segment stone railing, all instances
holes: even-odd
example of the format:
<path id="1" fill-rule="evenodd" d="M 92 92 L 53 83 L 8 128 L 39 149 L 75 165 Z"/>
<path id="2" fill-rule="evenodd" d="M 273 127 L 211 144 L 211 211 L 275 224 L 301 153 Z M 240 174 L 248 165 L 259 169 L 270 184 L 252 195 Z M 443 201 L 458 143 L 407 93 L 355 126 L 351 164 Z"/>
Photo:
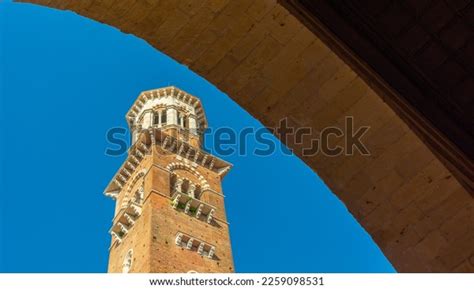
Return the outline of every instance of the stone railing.
<path id="1" fill-rule="evenodd" d="M 214 259 L 215 257 L 215 247 L 205 242 L 188 235 L 180 232 L 178 232 L 175 239 L 175 244 L 180 247 L 186 248 L 188 250 L 192 251 L 196 251 L 199 255 L 204 256 L 210 259 Z"/>
<path id="2" fill-rule="evenodd" d="M 184 193 L 178 192 L 175 191 L 172 197 L 172 203 L 173 208 L 177 210 L 182 210 L 186 214 L 192 215 L 196 218 L 202 221 L 206 221 L 209 225 L 212 223 L 216 209 L 212 206 L 208 204 L 190 196 Z"/>

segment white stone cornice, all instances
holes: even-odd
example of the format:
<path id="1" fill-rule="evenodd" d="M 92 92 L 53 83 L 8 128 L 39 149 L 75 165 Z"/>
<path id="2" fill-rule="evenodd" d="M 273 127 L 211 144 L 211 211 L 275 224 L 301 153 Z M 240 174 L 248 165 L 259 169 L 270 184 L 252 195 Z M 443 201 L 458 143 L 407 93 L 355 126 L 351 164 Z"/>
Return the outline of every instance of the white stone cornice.
<path id="1" fill-rule="evenodd" d="M 188 152 L 184 155 L 185 159 L 195 163 L 199 165 L 208 169 L 216 171 L 221 176 L 230 169 L 231 166 L 232 165 L 214 156 L 202 152 L 194 147 L 190 146 L 184 142 L 176 139 L 170 136 L 166 136 L 162 143 L 161 147 L 173 153 L 177 153 L 177 155 L 183 157 L 182 153 L 185 147 L 188 146 Z M 172 143 L 171 146 L 167 147 L 168 139 Z M 222 169 L 222 165 L 225 165 L 226 169 L 228 166 L 228 169 L 223 171 Z M 216 161 L 219 161 L 220 166 L 216 168 Z M 194 156 L 190 156 L 192 151 L 194 151 Z M 199 159 L 202 155 L 202 157 L 199 161 Z"/>
<path id="2" fill-rule="evenodd" d="M 136 148 L 135 153 L 139 158 L 143 159 L 144 158 L 144 154 L 139 150 L 137 149 Z"/>
<path id="3" fill-rule="evenodd" d="M 214 171 L 221 177 L 230 169 L 232 165 L 197 148 L 190 145 L 186 142 L 177 139 L 158 129 L 143 130 L 138 136 L 138 140 L 129 150 L 129 156 L 117 172 L 108 185 L 104 193 L 112 198 L 116 191 L 120 192 L 128 180 L 134 173 L 141 162 L 152 148 L 154 142 L 163 149 L 173 153 L 177 152 L 180 156 L 179 161 L 171 163 L 164 169 L 170 171 L 175 168 L 180 167 L 190 171 L 194 174 L 198 174 L 198 178 L 201 183 L 201 190 L 204 191 L 210 188 L 204 177 L 197 170 L 198 166 Z"/>
<path id="4" fill-rule="evenodd" d="M 125 168 L 123 168 L 122 171 L 127 177 L 130 177 L 131 175 L 131 173 Z"/>
<path id="5" fill-rule="evenodd" d="M 141 162 L 133 155 L 130 155 L 129 158 L 135 165 L 137 165 Z"/>
<path id="6" fill-rule="evenodd" d="M 205 166 L 205 164 L 209 155 L 206 154 L 206 156 L 205 154 L 201 161 L 201 165 L 204 166 Z"/>
<path id="7" fill-rule="evenodd" d="M 136 170 L 136 166 L 130 161 L 126 161 L 127 165 L 133 170 L 131 171 L 135 171 Z"/>
<path id="8" fill-rule="evenodd" d="M 193 160 L 196 164 L 198 157 L 199 159 L 200 152 L 196 150 Z"/>
<path id="9" fill-rule="evenodd" d="M 190 157 L 190 153 L 191 155 L 192 150 L 191 146 L 189 146 L 185 156 L 186 159 L 189 159 Z"/>
<path id="10" fill-rule="evenodd" d="M 123 184 L 121 182 L 114 178 L 113 182 L 121 189 L 123 186 Z"/>
<path id="11" fill-rule="evenodd" d="M 148 153 L 149 149 L 149 147 L 142 142 L 140 142 L 136 145 L 138 145 L 138 148 L 142 150 L 144 154 Z"/>
<path id="12" fill-rule="evenodd" d="M 215 159 L 213 158 L 210 163 L 209 165 L 209 169 L 211 169 L 212 170 L 214 166 L 215 162 Z"/>
<path id="13" fill-rule="evenodd" d="M 220 196 L 225 197 L 223 194 L 216 191 L 212 189 L 208 188 L 205 189 L 204 190 L 203 188 L 202 193 L 206 192 L 210 192 L 214 194 L 216 194 Z"/>
<path id="14" fill-rule="evenodd" d="M 126 183 L 126 182 L 128 178 L 127 178 L 121 174 L 118 174 L 117 176 L 119 180 L 120 180 L 124 183 Z"/>
<path id="15" fill-rule="evenodd" d="M 104 194 L 108 197 L 110 197 L 114 200 L 116 200 L 118 196 L 118 191 L 113 191 L 115 192 L 107 192 Z"/>

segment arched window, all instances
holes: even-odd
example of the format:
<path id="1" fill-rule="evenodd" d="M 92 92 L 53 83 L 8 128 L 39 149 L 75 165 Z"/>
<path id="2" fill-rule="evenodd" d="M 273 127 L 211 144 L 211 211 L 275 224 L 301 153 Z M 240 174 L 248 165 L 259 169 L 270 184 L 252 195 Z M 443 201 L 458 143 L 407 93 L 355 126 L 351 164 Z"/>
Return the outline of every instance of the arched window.
<path id="1" fill-rule="evenodd" d="M 153 125 L 158 125 L 159 123 L 159 119 L 160 121 L 159 117 L 159 113 L 157 112 L 153 112 Z"/>
<path id="2" fill-rule="evenodd" d="M 189 126 L 189 121 L 187 116 L 184 116 L 183 119 L 183 128 L 188 128 Z"/>
<path id="3" fill-rule="evenodd" d="M 198 199 L 200 198 L 201 191 L 201 187 L 192 182 L 188 179 L 179 177 L 179 176 L 173 174 L 171 178 L 171 190 L 172 194 L 177 193 L 182 193 L 187 195 L 193 198 Z"/>
<path id="4" fill-rule="evenodd" d="M 129 273 L 131 269 L 132 263 L 133 254 L 133 250 L 131 248 L 127 253 L 124 259 L 122 266 L 122 273 Z"/>
<path id="5" fill-rule="evenodd" d="M 135 192 L 133 201 L 136 203 L 141 205 L 143 201 L 144 195 L 143 187 L 141 187 Z"/>
<path id="6" fill-rule="evenodd" d="M 182 127 L 185 128 L 187 128 L 189 126 L 188 123 L 188 117 L 182 112 L 178 111 L 177 116 L 177 124 Z"/>
<path id="7" fill-rule="evenodd" d="M 180 127 L 181 126 L 182 116 L 182 114 L 179 110 L 177 113 L 177 123 Z"/>
<path id="8" fill-rule="evenodd" d="M 161 125 L 163 125 L 167 123 L 167 111 L 168 110 L 164 109 L 162 110 L 161 111 Z"/>

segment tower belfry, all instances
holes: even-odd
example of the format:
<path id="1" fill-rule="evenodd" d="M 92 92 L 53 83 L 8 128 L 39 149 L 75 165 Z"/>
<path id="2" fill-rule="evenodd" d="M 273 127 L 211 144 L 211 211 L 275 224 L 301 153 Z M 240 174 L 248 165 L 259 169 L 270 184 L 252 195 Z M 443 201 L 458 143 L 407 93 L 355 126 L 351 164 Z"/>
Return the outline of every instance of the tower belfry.
<path id="1" fill-rule="evenodd" d="M 116 208 L 110 231 L 112 236 L 108 268 L 109 272 L 232 272 L 234 268 L 228 227 L 221 184 L 222 179 L 232 165 L 202 150 L 202 133 L 207 127 L 207 122 L 202 105 L 199 99 L 175 87 L 166 87 L 141 93 L 126 115 L 132 136 L 132 145 L 129 149 L 127 158 L 112 179 L 104 193 L 116 200 Z"/>

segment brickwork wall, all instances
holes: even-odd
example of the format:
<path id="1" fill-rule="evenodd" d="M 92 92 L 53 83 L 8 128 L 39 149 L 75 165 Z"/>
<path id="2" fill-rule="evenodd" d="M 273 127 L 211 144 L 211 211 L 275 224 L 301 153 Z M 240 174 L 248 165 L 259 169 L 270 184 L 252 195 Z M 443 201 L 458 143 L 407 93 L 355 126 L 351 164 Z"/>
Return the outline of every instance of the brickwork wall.
<path id="1" fill-rule="evenodd" d="M 152 232 L 151 255 L 152 255 L 151 268 L 152 272 L 187 272 L 191 270 L 199 272 L 232 272 L 234 271 L 227 223 L 223 222 L 208 224 L 204 221 L 195 218 L 173 209 L 170 203 L 170 199 L 158 194 L 153 193 L 150 197 L 149 201 L 153 211 L 152 216 Z M 198 254 L 195 249 L 189 250 L 175 245 L 175 237 L 178 232 L 185 233 L 216 247 L 215 254 L 216 260 L 205 257 Z"/>
<path id="2" fill-rule="evenodd" d="M 195 168 L 198 174 L 206 177 L 210 186 L 214 191 L 204 191 L 200 199 L 216 208 L 215 221 L 209 224 L 203 219 L 198 219 L 172 207 L 170 175 L 173 173 L 199 184 L 199 180 L 196 174 L 184 169 L 168 170 L 168 165 L 179 161 L 176 156 L 158 146 L 154 146 L 151 152 L 140 164 L 124 186 L 117 199 L 116 206 L 116 215 L 121 209 L 123 200 L 136 191 L 143 183 L 144 189 L 144 201 L 142 214 L 123 239 L 121 244 L 112 243 L 109 260 L 109 272 L 122 272 L 122 265 L 128 251 L 133 248 L 133 258 L 131 272 L 187 272 L 192 270 L 199 272 L 233 272 L 234 268 L 228 226 L 226 220 L 224 202 L 220 184 L 220 177 L 214 172 L 199 166 Z M 189 250 L 175 245 L 175 237 L 180 232 L 200 240 L 216 248 L 214 258 L 210 259 L 197 253 L 196 248 Z M 140 172 L 145 172 L 144 177 L 139 177 Z"/>
<path id="3" fill-rule="evenodd" d="M 345 116 L 354 116 L 356 126 L 368 125 L 372 128 L 364 138 L 371 153 L 371 157 L 353 156 L 326 157 L 322 155 L 302 158 L 326 183 L 370 234 L 398 270 L 402 272 L 474 271 L 474 203 L 472 198 L 420 140 L 369 86 L 317 37 L 308 30 L 274 0 L 152 1 L 116 1 L 28 0 L 35 3 L 73 11 L 142 38 L 158 49 L 186 65 L 221 89 L 267 126 L 274 126 L 282 117 L 288 117 L 291 123 L 299 127 L 309 126 L 318 131 L 327 126 L 342 126 Z M 301 156 L 300 147 L 289 143 L 296 153 Z M 159 197 L 155 196 L 152 201 L 160 204 Z"/>

